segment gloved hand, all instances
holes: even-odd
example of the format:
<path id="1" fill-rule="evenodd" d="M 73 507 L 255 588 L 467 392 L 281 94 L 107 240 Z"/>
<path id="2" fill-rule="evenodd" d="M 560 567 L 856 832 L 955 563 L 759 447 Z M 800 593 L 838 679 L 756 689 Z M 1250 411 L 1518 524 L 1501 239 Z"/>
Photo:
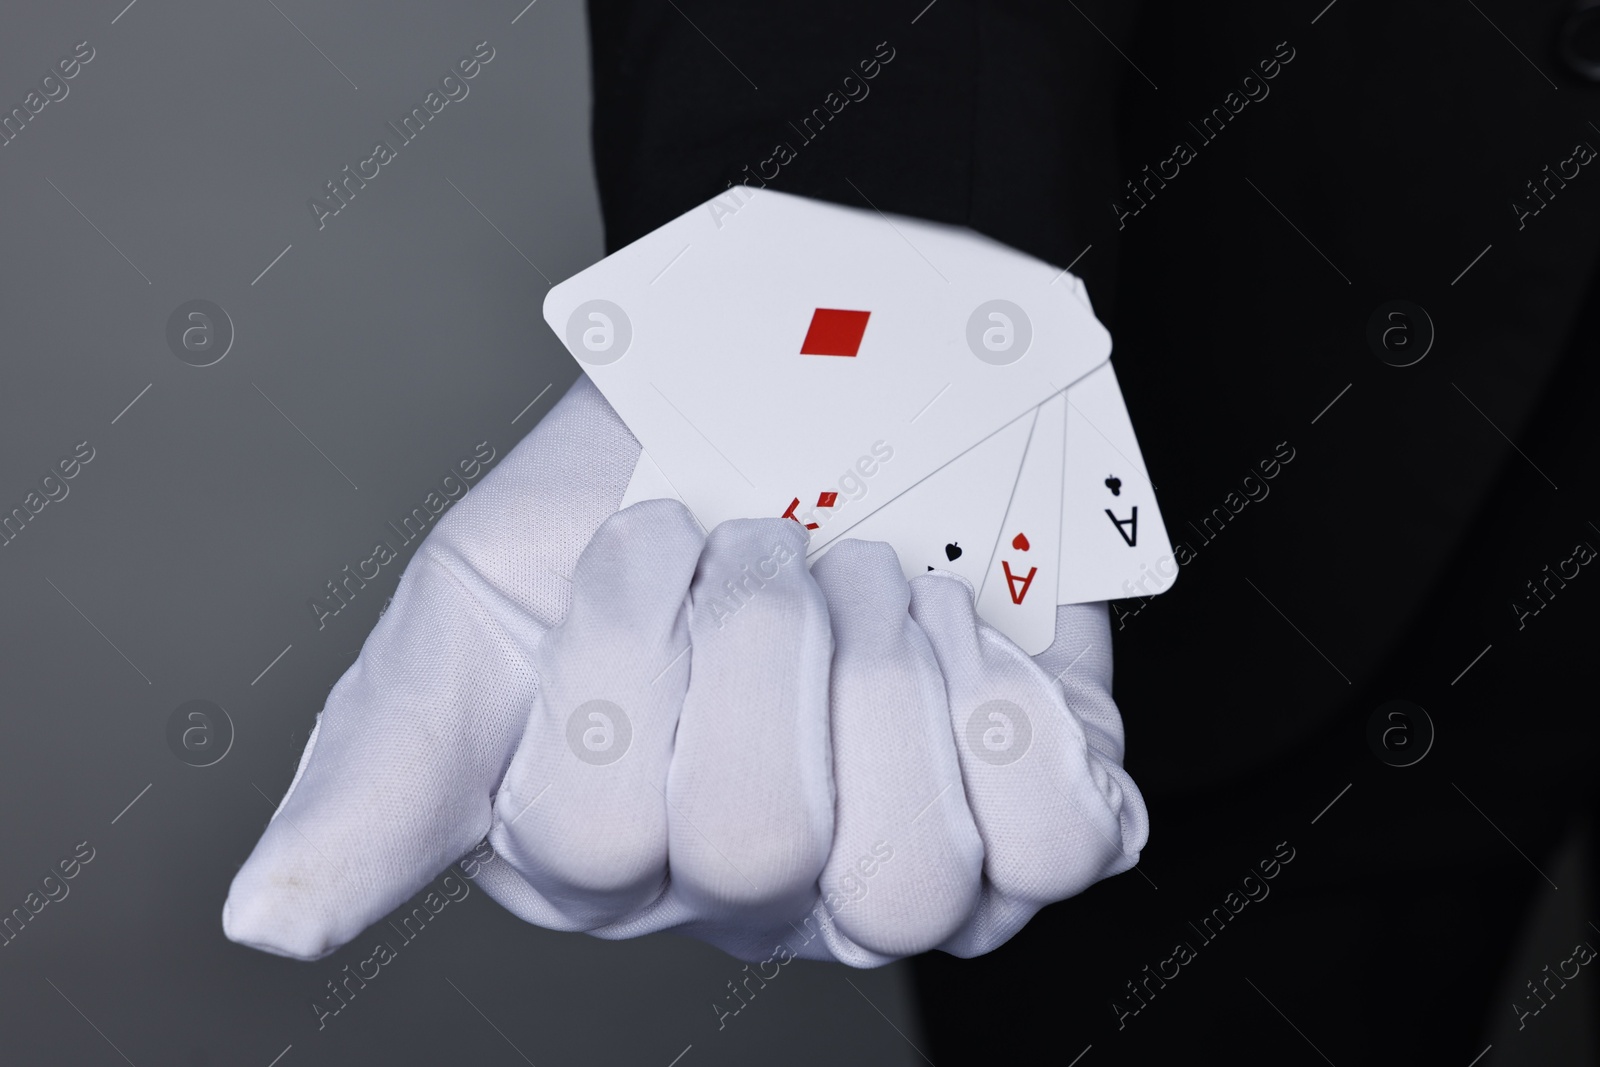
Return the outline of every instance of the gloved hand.
<path id="1" fill-rule="evenodd" d="M 223 927 L 230 939 L 281 955 L 313 960 L 334 951 L 398 906 L 483 839 L 490 827 L 492 802 L 526 723 L 538 684 L 531 658 L 543 635 L 567 615 L 575 562 L 601 522 L 617 509 L 641 448 L 587 378 L 581 377 L 549 414 L 435 526 L 411 560 L 358 658 L 331 691 L 290 787 L 249 858 L 235 877 L 223 910 Z"/>
<path id="2" fill-rule="evenodd" d="M 1133 864 L 1147 834 L 1142 799 L 1121 767 L 1121 724 L 1111 698 L 1109 629 L 1103 605 L 1058 608 L 1057 643 L 1035 662 L 975 617 L 968 583 L 937 572 L 906 583 L 888 545 L 844 542 L 807 572 L 802 527 L 776 518 L 725 523 L 706 540 L 680 504 L 651 500 L 613 516 L 639 446 L 584 379 L 426 540 L 358 660 L 332 692 L 289 792 L 231 889 L 223 924 L 231 939 L 300 959 L 326 955 L 395 907 L 485 836 L 507 862 L 481 866 L 478 883 L 517 915 L 544 926 L 618 939 L 674 927 L 749 961 L 800 956 L 871 966 L 935 946 L 966 957 L 996 948 L 1043 906 Z"/>

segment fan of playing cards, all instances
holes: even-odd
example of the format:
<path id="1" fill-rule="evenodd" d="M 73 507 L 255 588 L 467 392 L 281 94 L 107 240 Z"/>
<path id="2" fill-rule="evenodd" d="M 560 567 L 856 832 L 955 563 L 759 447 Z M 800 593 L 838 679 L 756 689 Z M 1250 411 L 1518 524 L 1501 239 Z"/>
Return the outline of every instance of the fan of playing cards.
<path id="1" fill-rule="evenodd" d="M 981 617 L 1032 655 L 1053 643 L 1056 605 L 1133 596 L 1133 582 L 1171 559 L 1171 548 L 1109 358 L 1111 343 L 1073 275 L 969 230 L 761 190 L 741 189 L 690 211 L 553 288 L 543 304 L 546 319 L 644 448 L 621 506 L 656 497 L 678 498 L 707 529 L 733 517 L 790 517 L 810 530 L 809 562 L 846 536 L 893 545 L 907 578 L 939 568 L 971 581 Z"/>

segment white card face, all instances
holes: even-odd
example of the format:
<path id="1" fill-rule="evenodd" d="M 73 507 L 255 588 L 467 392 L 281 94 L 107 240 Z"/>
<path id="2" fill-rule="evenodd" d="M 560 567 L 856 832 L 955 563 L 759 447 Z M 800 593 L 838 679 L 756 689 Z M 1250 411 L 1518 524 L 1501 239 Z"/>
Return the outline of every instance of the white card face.
<path id="1" fill-rule="evenodd" d="M 677 500 L 681 503 L 681 498 L 647 451 L 641 450 L 633 473 L 617 510 L 621 510 L 639 501 L 662 498 Z"/>
<path id="2" fill-rule="evenodd" d="M 886 506 L 859 522 L 846 534 L 847 538 L 885 542 L 894 547 L 907 580 L 936 568 L 958 574 L 970 581 L 975 590 L 981 587 L 985 570 L 1028 446 L 1035 413 L 1029 411 Z M 814 538 L 807 563 L 814 562 L 842 537 L 818 547 Z"/>
<path id="3" fill-rule="evenodd" d="M 1108 362 L 1067 391 L 1065 470 L 1058 602 L 1068 604 L 1153 595 L 1171 588 L 1179 570 L 1114 371 Z"/>
<path id="4" fill-rule="evenodd" d="M 1109 335 L 1053 267 L 966 229 L 829 204 L 771 191 L 738 190 L 696 208 L 549 291 L 544 316 L 705 527 L 731 518 L 790 514 L 816 526 L 812 545 L 820 547 L 1107 360 Z"/>
<path id="5" fill-rule="evenodd" d="M 1054 642 L 1063 499 L 1063 464 L 1067 419 L 1066 393 L 1062 393 L 1041 404 L 1011 500 L 997 539 L 977 601 L 978 615 L 1033 656 L 1045 651 Z"/>

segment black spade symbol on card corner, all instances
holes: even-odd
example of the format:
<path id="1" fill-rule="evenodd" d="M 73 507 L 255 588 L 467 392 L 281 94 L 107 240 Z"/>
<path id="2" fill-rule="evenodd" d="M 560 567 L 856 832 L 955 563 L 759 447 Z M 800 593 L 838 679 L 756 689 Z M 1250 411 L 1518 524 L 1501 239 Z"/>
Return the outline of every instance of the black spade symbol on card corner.
<path id="1" fill-rule="evenodd" d="M 1106 479 L 1104 483 L 1114 496 L 1120 495 L 1121 481 L 1115 475 L 1111 475 Z"/>
<path id="2" fill-rule="evenodd" d="M 957 543 L 953 542 L 945 546 L 945 553 L 949 561 L 954 561 L 962 555 L 962 550 Z"/>

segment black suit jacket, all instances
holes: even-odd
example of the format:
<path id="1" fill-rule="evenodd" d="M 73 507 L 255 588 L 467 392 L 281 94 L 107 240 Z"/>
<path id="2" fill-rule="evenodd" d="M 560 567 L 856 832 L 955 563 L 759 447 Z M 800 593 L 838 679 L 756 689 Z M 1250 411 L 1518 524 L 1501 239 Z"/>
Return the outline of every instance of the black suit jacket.
<path id="1" fill-rule="evenodd" d="M 1263 998 L 1236 979 L 1283 967 L 1284 942 L 1340 939 L 1308 973 L 1273 988 L 1318 1028 L 1335 1063 L 1482 1049 L 1477 1028 L 1430 1024 L 1427 1005 L 1475 1016 L 1485 1007 L 1519 915 L 1545 881 L 1535 868 L 1591 797 L 1594 611 L 1600 594 L 1577 545 L 1600 546 L 1595 492 L 1593 267 L 1600 229 L 1600 88 L 1578 75 L 1588 42 L 1567 2 L 1229 4 L 970 2 L 728 4 L 712 0 L 593 0 L 594 144 L 609 247 L 618 248 L 737 181 L 969 226 L 1083 276 L 1116 344 L 1113 355 L 1173 540 L 1188 550 L 1173 591 L 1114 604 L 1118 699 L 1128 728 L 1130 769 L 1150 800 L 1152 833 L 1143 869 L 1047 911 L 1011 945 L 980 962 L 928 958 L 922 972 L 937 1047 L 996 1051 L 1043 1025 L 1155 1051 L 1179 1046 L 1185 1019 L 1214 1019 L 1242 999 L 1252 1028 Z M 1124 981 L 1168 954 L 1183 925 L 1280 840 L 1300 841 L 1298 879 L 1206 962 L 1220 986 L 1193 980 L 1136 1004 Z M 1360 992 L 1420 954 L 1437 964 L 1404 1013 L 1380 1019 Z M 989 1030 L 960 1006 L 1000 981 L 1009 986 L 1009 1029 Z M 1403 698 L 1428 714 L 1383 722 L 1368 740 L 1376 708 Z M 1392 748 L 1432 732 L 1431 749 L 1409 768 Z M 1470 944 L 1433 928 L 1469 923 Z M 1289 453 L 1273 480 L 1245 480 Z"/>

